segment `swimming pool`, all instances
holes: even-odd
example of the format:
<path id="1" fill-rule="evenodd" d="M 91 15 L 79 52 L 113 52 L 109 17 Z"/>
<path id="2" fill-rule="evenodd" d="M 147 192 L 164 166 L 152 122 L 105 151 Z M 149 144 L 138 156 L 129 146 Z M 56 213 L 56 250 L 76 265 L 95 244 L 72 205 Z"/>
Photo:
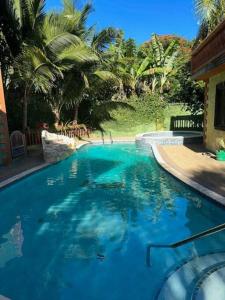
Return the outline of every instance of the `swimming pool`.
<path id="1" fill-rule="evenodd" d="M 133 144 L 114 144 L 108 145 L 85 146 L 68 159 L 43 170 L 12 185 L 0 192 L 0 294 L 13 300 L 45 300 L 50 299 L 75 300 L 145 300 L 153 299 L 163 284 L 167 275 L 185 260 L 213 252 L 225 251 L 225 236 L 224 231 L 215 235 L 175 249 L 153 249 L 151 255 L 152 267 L 146 267 L 146 248 L 148 243 L 171 243 L 225 221 L 224 210 L 201 196 L 173 178 L 160 168 L 153 157 L 150 149 L 137 146 Z"/>

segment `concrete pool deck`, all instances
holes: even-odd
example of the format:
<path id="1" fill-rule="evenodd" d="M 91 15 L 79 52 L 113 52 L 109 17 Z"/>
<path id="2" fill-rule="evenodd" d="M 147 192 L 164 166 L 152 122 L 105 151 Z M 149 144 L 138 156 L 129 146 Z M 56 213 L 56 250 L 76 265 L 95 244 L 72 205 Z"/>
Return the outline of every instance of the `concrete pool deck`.
<path id="1" fill-rule="evenodd" d="M 160 145 L 156 146 L 153 146 L 153 151 L 158 162 L 163 168 L 176 177 L 187 184 L 200 192 L 205 195 L 215 200 L 221 204 L 225 205 L 225 162 L 220 162 L 216 161 L 214 156 L 208 152 L 203 146 L 199 145 L 191 145 L 187 146 L 181 145 Z"/>

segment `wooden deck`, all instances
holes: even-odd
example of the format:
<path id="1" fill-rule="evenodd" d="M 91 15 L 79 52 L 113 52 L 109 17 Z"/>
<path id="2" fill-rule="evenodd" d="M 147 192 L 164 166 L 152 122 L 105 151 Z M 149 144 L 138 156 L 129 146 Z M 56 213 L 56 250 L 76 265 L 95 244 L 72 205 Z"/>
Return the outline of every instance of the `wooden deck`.
<path id="1" fill-rule="evenodd" d="M 174 169 L 184 176 L 194 181 L 212 191 L 224 197 L 225 197 L 225 162 L 220 162 L 216 161 L 214 155 L 206 151 L 203 146 L 198 145 L 188 146 L 179 145 L 177 146 L 158 146 L 158 150 L 161 156 L 168 166 Z"/>

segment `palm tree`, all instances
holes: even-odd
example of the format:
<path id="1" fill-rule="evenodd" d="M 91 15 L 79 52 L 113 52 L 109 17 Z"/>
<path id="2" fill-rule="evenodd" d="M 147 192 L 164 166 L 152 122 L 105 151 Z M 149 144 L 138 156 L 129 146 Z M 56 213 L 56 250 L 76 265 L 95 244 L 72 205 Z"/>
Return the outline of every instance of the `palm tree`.
<path id="1" fill-rule="evenodd" d="M 104 50 L 107 48 L 108 44 L 112 42 L 118 32 L 111 27 L 104 29 L 98 33 L 94 32 L 93 28 L 86 28 L 85 23 L 91 10 L 90 6 L 86 5 L 82 11 L 77 10 L 72 1 L 68 0 L 64 3 L 64 8 L 61 13 L 57 16 L 61 22 L 66 24 L 66 30 L 71 34 L 75 34 L 90 51 L 89 58 L 76 64 L 65 73 L 64 83 L 62 86 L 62 100 L 59 107 L 66 106 L 74 109 L 74 116 L 73 121 L 76 125 L 78 121 L 78 112 L 80 104 L 83 100 L 84 92 L 88 90 L 91 84 L 94 84 L 98 80 L 108 80 L 116 82 L 116 77 L 106 69 L 103 68 L 106 66 L 107 56 Z M 59 110 L 57 114 L 59 117 Z"/>
<path id="2" fill-rule="evenodd" d="M 63 75 L 62 74 L 59 69 L 49 60 L 45 54 L 40 48 L 34 46 L 32 47 L 24 47 L 21 53 L 16 58 L 14 62 L 14 68 L 15 72 L 14 75 L 14 79 L 23 89 L 23 131 L 27 130 L 27 124 L 28 106 L 29 100 L 32 94 L 38 92 L 47 93 L 51 88 L 58 77 Z"/>
<path id="3" fill-rule="evenodd" d="M 80 38 L 77 34 L 82 35 L 85 33 L 83 24 L 86 15 L 90 10 L 90 6 L 86 5 L 83 10 L 75 15 L 73 19 L 68 17 L 69 6 L 65 3 L 63 14 L 63 19 L 58 13 L 52 13 L 46 16 L 44 12 L 44 0 L 27 0 L 24 5 L 24 0 L 10 0 L 8 7 L 8 12 L 10 17 L 19 28 L 18 35 L 20 42 L 20 52 L 15 57 L 13 66 L 15 83 L 21 86 L 23 90 L 23 130 L 25 131 L 27 127 L 27 112 L 29 100 L 33 93 L 40 92 L 46 94 L 50 92 L 53 87 L 57 85 L 57 80 L 64 78 L 64 72 L 81 65 L 87 62 L 91 63 L 95 62 L 99 59 Z"/>
<path id="4" fill-rule="evenodd" d="M 225 0 L 195 0 L 195 7 L 198 18 L 199 16 L 200 22 L 200 27 L 197 39 L 198 41 L 204 39 L 225 17 Z"/>

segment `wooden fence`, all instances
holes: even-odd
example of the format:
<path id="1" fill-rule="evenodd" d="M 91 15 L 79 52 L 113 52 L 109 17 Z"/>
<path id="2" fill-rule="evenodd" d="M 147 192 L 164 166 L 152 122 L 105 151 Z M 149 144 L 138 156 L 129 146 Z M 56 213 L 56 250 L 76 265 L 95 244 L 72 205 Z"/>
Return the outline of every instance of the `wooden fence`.
<path id="1" fill-rule="evenodd" d="M 175 130 L 173 131 L 180 130 L 191 130 L 202 131 L 203 129 L 203 115 L 189 115 L 185 116 L 175 116 L 171 117 L 170 126 L 170 130 Z"/>
<path id="2" fill-rule="evenodd" d="M 28 130 L 28 132 L 27 130 L 25 134 L 26 140 L 26 145 L 29 146 L 36 145 L 40 145 L 42 143 L 41 138 L 41 130 Z"/>
<path id="3" fill-rule="evenodd" d="M 71 138 L 72 138 L 79 137 L 77 138 L 87 137 L 89 138 L 91 133 L 91 129 L 90 128 L 84 129 L 86 128 L 74 128 L 76 129 L 72 129 L 62 130 L 57 133 L 63 135 L 70 137 Z"/>
<path id="4" fill-rule="evenodd" d="M 73 129 L 63 130 L 56 132 L 56 134 L 67 136 L 71 138 L 75 138 L 76 137 L 80 138 L 85 137 L 90 137 L 91 129 L 87 128 L 88 129 L 82 128 L 77 128 Z M 41 137 L 41 130 L 29 130 L 25 133 L 26 141 L 26 145 L 29 146 L 37 145 L 41 145 L 42 142 Z"/>

